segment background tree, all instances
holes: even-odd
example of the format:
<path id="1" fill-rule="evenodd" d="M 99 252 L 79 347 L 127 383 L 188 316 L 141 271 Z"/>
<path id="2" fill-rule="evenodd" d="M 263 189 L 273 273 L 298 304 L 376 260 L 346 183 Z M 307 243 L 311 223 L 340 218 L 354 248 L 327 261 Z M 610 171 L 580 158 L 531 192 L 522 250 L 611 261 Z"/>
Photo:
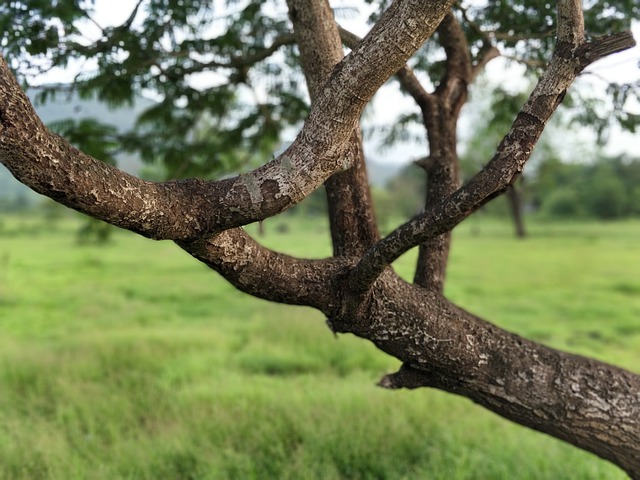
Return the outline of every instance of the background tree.
<path id="1" fill-rule="evenodd" d="M 380 15 L 370 33 L 361 41 L 339 29 L 327 1 L 290 0 L 287 4 L 293 35 L 286 19 L 271 15 L 261 2 L 230 3 L 238 7 L 218 35 L 213 25 L 215 17 L 204 2 L 139 1 L 123 26 L 102 29 L 99 41 L 81 43 L 76 22 L 88 14 L 79 4 L 68 3 L 56 18 L 58 4 L 11 2 L 4 10 L 18 27 L 6 29 L 0 44 L 16 69 L 50 68 L 77 59 L 96 58 L 98 74 L 80 77 L 80 92 L 93 92 L 106 101 L 127 101 L 137 89 L 155 89 L 163 100 L 152 118 L 167 126 L 166 139 L 194 140 L 189 129 L 208 115 L 219 119 L 217 135 L 207 135 L 210 144 L 195 151 L 183 144 L 188 159 L 206 151 L 216 166 L 227 141 L 252 151 L 273 146 L 278 133 L 306 107 L 286 68 L 275 71 L 274 89 L 253 90 L 252 68 L 267 68 L 273 53 L 282 46 L 302 68 L 312 101 L 309 115 L 294 142 L 276 158 L 243 175 L 216 181 L 193 178 L 154 183 L 138 179 L 75 149 L 43 126 L 3 60 L 0 64 L 0 160 L 23 183 L 65 205 L 151 238 L 172 240 L 246 293 L 274 301 L 312 306 L 325 313 L 332 331 L 359 335 L 404 362 L 400 372 L 384 377 L 379 384 L 388 388 L 433 387 L 463 395 L 511 420 L 550 434 L 616 463 L 632 476 L 640 473 L 640 376 L 597 361 L 554 350 L 502 330 L 447 301 L 443 292 L 451 229 L 491 199 L 505 191 L 520 174 L 544 128 L 576 77 L 592 62 L 635 44 L 629 33 L 586 37 L 581 2 L 571 0 L 558 1 L 557 35 L 550 34 L 554 16 L 549 4 L 534 1 L 524 6 L 503 2 L 452 12 L 453 1 L 424 2 L 396 0 Z M 395 73 L 418 103 L 429 138 L 428 182 L 425 209 L 381 240 L 375 224 L 357 120 L 376 91 Z M 456 147 L 456 123 L 470 83 L 496 51 L 489 39 L 506 30 L 504 45 L 517 50 L 527 62 L 547 62 L 534 89 L 486 166 L 460 187 Z M 321 260 L 296 259 L 264 248 L 238 227 L 278 214 L 302 200 L 324 182 L 335 256 Z M 429 94 L 405 63 L 436 32 L 444 54 L 436 88 Z M 623 29 L 638 6 L 621 2 L 606 8 L 595 5 L 585 13 L 602 28 Z M 389 265 L 403 253 L 417 245 L 421 248 L 413 285 L 397 277 Z M 193 86 L 195 74 L 220 69 L 225 80 L 203 91 Z M 241 93 L 245 88 L 264 98 L 247 106 Z M 416 61 L 431 65 L 429 56 L 418 54 Z M 343 58 L 342 40 L 354 50 Z"/>
<path id="2" fill-rule="evenodd" d="M 638 214 L 638 183 L 640 179 L 640 160 L 622 156 L 610 157 L 600 152 L 595 152 L 595 157 L 584 163 L 565 164 L 554 158 L 549 158 L 540 164 L 533 178 L 530 190 L 534 201 L 544 214 L 551 217 L 564 218 L 577 217 L 609 220 L 630 217 Z M 563 189 L 557 189 L 558 184 Z"/>

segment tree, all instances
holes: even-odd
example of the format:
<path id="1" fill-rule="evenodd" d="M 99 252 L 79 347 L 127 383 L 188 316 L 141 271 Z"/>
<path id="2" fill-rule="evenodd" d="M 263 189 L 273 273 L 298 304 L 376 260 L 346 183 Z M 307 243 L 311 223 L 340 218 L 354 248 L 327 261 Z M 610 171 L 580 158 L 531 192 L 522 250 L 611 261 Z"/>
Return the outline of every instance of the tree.
<path id="1" fill-rule="evenodd" d="M 469 82 L 496 52 L 491 44 L 477 50 L 460 29 L 466 12 L 452 13 L 453 1 L 396 0 L 382 13 L 369 34 L 361 41 L 339 30 L 328 2 L 321 0 L 290 0 L 286 3 L 294 34 L 267 35 L 260 4 L 250 2 L 221 37 L 191 41 L 192 23 L 204 19 L 204 2 L 191 2 L 191 10 L 180 9 L 181 2 L 152 0 L 143 24 L 148 40 L 157 50 L 155 57 L 137 56 L 156 65 L 155 73 L 128 76 L 137 66 L 134 46 L 123 55 L 132 21 L 106 32 L 94 46 L 68 45 L 97 54 L 114 77 L 115 87 L 128 91 L 134 80 L 148 86 L 156 82 L 166 95 L 161 112 L 180 124 L 184 119 L 179 99 L 187 95 L 200 101 L 201 94 L 185 81 L 163 85 L 162 78 L 204 65 L 226 68 L 235 81 L 245 80 L 249 66 L 294 41 L 313 105 L 295 141 L 276 158 L 245 174 L 216 181 L 193 178 L 154 183 L 133 177 L 76 149 L 44 127 L 3 59 L 0 63 L 0 161 L 22 182 L 62 204 L 150 238 L 171 240 L 244 292 L 272 301 L 313 307 L 323 312 L 333 332 L 356 334 L 404 362 L 399 372 L 384 377 L 379 384 L 389 389 L 431 387 L 462 395 L 511 420 L 566 441 L 621 466 L 630 476 L 640 479 L 640 375 L 595 360 L 561 352 L 504 331 L 451 303 L 443 294 L 450 230 L 509 186 L 521 172 L 545 126 L 579 73 L 596 60 L 635 45 L 631 35 L 625 32 L 586 39 L 581 1 L 559 0 L 555 48 L 536 85 L 489 162 L 463 186 L 458 185 L 455 125 Z M 365 106 L 380 87 L 394 74 L 420 99 L 431 146 L 428 169 L 429 186 L 424 210 L 381 239 L 376 227 L 366 173 L 358 121 Z M 321 260 L 295 258 L 264 248 L 239 227 L 281 213 L 325 183 L 334 257 Z M 427 94 L 405 62 L 436 32 L 446 54 L 440 82 L 433 94 Z M 542 1 L 516 8 L 508 2 L 494 2 L 477 14 L 480 21 L 499 8 L 513 31 L 530 12 L 542 11 L 541 42 L 553 43 L 549 34 L 551 13 Z M 419 262 L 413 284 L 400 279 L 389 265 L 403 253 L 419 245 Z M 266 112 L 247 117 L 256 121 L 251 141 L 273 140 Z M 171 8 L 184 35 L 168 34 L 163 8 Z M 32 39 L 60 33 L 45 21 L 37 28 L 28 23 Z M 246 129 L 236 124 L 222 124 L 215 141 Z M 201 47 L 215 53 L 211 61 L 183 53 Z M 108 97 L 109 86 L 103 77 L 86 80 Z M 235 101 L 231 96 L 204 93 L 204 102 Z M 611 11 L 594 5 L 586 15 L 607 18 Z M 47 58 L 60 64 L 71 54 L 63 49 Z M 27 15 L 28 21 L 37 24 L 51 4 L 40 5 L 40 15 Z M 19 53 L 5 37 L 2 44 L 10 58 Z M 240 41 L 255 23 L 250 35 L 262 43 L 244 44 Z M 351 53 L 343 58 L 342 41 L 352 46 Z M 70 19 L 84 13 L 74 2 Z M 615 14 L 611 26 L 626 26 Z M 280 107 L 285 119 L 287 93 Z M 541 54 L 531 49 L 530 59 Z"/>
<path id="2" fill-rule="evenodd" d="M 623 157 L 609 157 L 597 151 L 589 163 L 577 163 L 571 164 L 563 163 L 556 159 L 550 158 L 540 163 L 532 182 L 531 190 L 535 201 L 547 216 L 565 218 L 580 216 L 606 220 L 623 218 L 637 215 L 637 186 L 640 179 L 640 160 Z M 564 189 L 557 189 L 557 185 L 562 185 Z"/>

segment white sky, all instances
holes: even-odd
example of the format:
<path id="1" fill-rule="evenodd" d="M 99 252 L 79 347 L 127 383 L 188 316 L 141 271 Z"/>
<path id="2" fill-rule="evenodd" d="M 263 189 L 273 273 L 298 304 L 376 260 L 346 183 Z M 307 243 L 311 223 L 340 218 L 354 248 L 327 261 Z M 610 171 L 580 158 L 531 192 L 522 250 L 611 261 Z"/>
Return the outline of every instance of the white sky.
<path id="1" fill-rule="evenodd" d="M 606 84 L 605 80 L 623 82 L 638 80 L 640 76 L 640 46 L 606 58 L 594 64 L 587 69 L 595 75 L 583 76 L 578 80 L 577 88 L 588 88 L 603 89 Z M 403 112 L 416 110 L 413 100 L 401 93 L 393 82 L 380 90 L 369 107 L 365 123 L 370 119 L 378 124 L 385 119 L 392 118 Z M 426 152 L 426 141 L 419 144 L 411 143 L 399 144 L 391 149 L 380 151 L 371 139 L 365 146 L 368 156 L 384 162 L 404 162 L 424 156 Z M 122 24 L 127 19 L 137 0 L 96 0 L 94 18 L 102 27 Z M 640 157 L 640 140 L 637 135 L 618 131 L 613 131 L 607 150 L 611 154 L 626 153 Z M 517 67 L 507 69 L 506 62 L 501 59 L 495 59 L 489 64 L 486 71 L 488 77 L 491 81 L 505 85 L 522 83 L 522 78 Z M 364 5 L 362 15 L 346 15 L 339 19 L 339 23 L 356 34 L 364 36 L 369 28 L 366 24 L 367 11 Z M 56 71 L 39 78 L 37 83 L 66 82 L 72 79 L 76 72 L 71 70 L 66 72 Z M 577 144 L 591 141 L 583 132 L 570 132 L 576 139 Z M 640 23 L 635 21 L 632 30 L 636 39 L 640 41 Z M 460 138 L 465 138 L 465 131 L 473 126 L 463 120 L 461 126 Z M 640 103 L 626 105 L 629 111 L 640 114 Z M 88 24 L 86 34 L 94 37 L 98 35 L 98 29 Z M 360 5 L 360 2 L 340 2 L 341 5 Z M 278 2 L 278 8 L 286 9 L 284 2 Z M 214 5 L 224 3 L 219 0 L 215 0 Z M 212 74 L 209 81 L 215 81 Z"/>

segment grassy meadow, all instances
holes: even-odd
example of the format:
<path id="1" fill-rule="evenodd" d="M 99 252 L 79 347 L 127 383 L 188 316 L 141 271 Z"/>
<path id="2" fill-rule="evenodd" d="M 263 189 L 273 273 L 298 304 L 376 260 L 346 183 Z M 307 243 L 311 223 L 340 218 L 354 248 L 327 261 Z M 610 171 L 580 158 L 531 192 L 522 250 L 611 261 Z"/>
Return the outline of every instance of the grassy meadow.
<path id="1" fill-rule="evenodd" d="M 0 218 L 0 479 L 447 479 L 622 479 L 626 476 L 614 466 L 542 434 L 511 424 L 463 399 L 429 389 L 389 392 L 374 386 L 378 379 L 399 364 L 364 341 L 345 334 L 334 339 L 320 314 L 310 309 L 272 304 L 237 292 L 217 275 L 168 242 L 154 242 L 120 231 L 107 246 L 77 246 L 72 222 L 64 221 L 51 231 L 40 218 Z M 464 307 L 511 330 L 548 345 L 595 357 L 640 372 L 640 223 L 530 224 L 531 237 L 523 241 L 513 238 L 508 224 L 473 219 L 456 230 L 446 293 Z M 287 233 L 281 227 L 286 220 L 267 220 L 264 243 L 294 254 L 322 257 L 330 252 L 325 226 L 300 219 L 289 220 Z M 397 270 L 408 276 L 412 275 L 412 253 L 398 260 Z"/>

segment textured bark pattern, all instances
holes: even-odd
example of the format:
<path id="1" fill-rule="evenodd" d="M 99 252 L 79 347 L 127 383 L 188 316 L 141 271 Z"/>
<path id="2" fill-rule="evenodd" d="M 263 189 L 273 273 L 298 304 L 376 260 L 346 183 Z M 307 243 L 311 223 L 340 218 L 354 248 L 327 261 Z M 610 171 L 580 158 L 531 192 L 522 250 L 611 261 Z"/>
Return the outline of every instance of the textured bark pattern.
<path id="1" fill-rule="evenodd" d="M 381 349 L 405 362 L 405 368 L 399 374 L 383 379 L 381 385 L 392 388 L 428 386 L 465 396 L 509 419 L 564 440 L 618 464 L 630 474 L 640 472 L 640 377 L 624 370 L 596 361 L 545 347 L 500 329 L 453 305 L 437 293 L 404 283 L 390 273 L 385 273 L 359 310 L 332 320 L 334 330 L 347 331 L 370 339 Z"/>
<path id="2" fill-rule="evenodd" d="M 378 240 L 379 236 L 374 216 L 365 163 L 360 128 L 356 125 L 343 156 L 345 166 L 349 166 L 348 170 L 336 174 L 328 179 L 325 183 L 334 256 L 351 256 L 361 254 Z M 289 10 L 301 56 L 301 66 L 306 78 L 311 98 L 313 102 L 335 66 L 344 56 L 339 30 L 333 18 L 333 13 L 328 3 L 308 0 L 288 0 Z"/>
<path id="3" fill-rule="evenodd" d="M 243 292 L 277 302 L 312 306 L 325 313 L 333 330 L 362 336 L 405 363 L 398 373 L 382 378 L 381 385 L 390 388 L 434 387 L 465 396 L 507 418 L 552 435 L 612 461 L 637 478 L 640 473 L 640 376 L 609 365 L 547 348 L 500 329 L 451 304 L 442 294 L 449 231 L 489 199 L 503 192 L 521 172 L 546 123 L 578 73 L 594 60 L 634 45 L 631 34 L 617 34 L 585 44 L 579 0 L 560 0 L 557 52 L 493 158 L 470 182 L 458 189 L 455 147 L 455 122 L 466 97 L 466 85 L 495 52 L 487 48 L 472 66 L 459 26 L 450 14 L 440 28 L 440 40 L 447 53 L 447 75 L 433 94 L 426 93 L 405 63 L 448 13 L 453 1 L 395 0 L 367 37 L 353 45 L 353 51 L 333 67 L 342 55 L 326 0 L 288 1 L 314 103 L 311 113 L 295 142 L 275 160 L 243 176 L 215 182 L 195 179 L 177 182 L 153 183 L 137 179 L 79 152 L 44 127 L 4 62 L 0 58 L 0 160 L 23 183 L 65 205 L 152 238 L 176 240 L 180 247 L 215 270 Z M 426 211 L 378 242 L 369 203 L 357 124 L 363 108 L 378 88 L 394 73 L 422 107 L 432 152 L 427 167 L 431 185 Z M 309 261 L 277 253 L 258 244 L 239 226 L 274 215 L 295 204 L 334 175 L 327 187 L 334 217 L 332 227 L 336 258 Z M 388 267 L 401 253 L 423 243 L 415 286 L 398 279 Z"/>
<path id="4" fill-rule="evenodd" d="M 338 259 L 316 260 L 305 260 L 274 252 L 261 246 L 241 229 L 232 229 L 210 237 L 193 242 L 178 242 L 179 246 L 196 258 L 220 273 L 240 290 L 257 297 L 288 304 L 312 306 L 324 312 L 334 312 L 337 308 L 335 289 L 335 279 L 345 275 L 348 265 Z"/>
<path id="5" fill-rule="evenodd" d="M 343 156 L 354 128 L 362 111 L 377 89 L 394 73 L 403 66 L 406 61 L 433 32 L 453 1 L 432 1 L 428 8 L 418 0 L 395 2 L 362 43 L 334 69 L 303 128 L 292 145 L 279 157 L 254 171 L 235 178 L 214 182 L 194 179 L 156 184 L 140 180 L 79 152 L 44 127 L 9 70 L 4 59 L 0 60 L 0 154 L 4 165 L 23 183 L 67 206 L 151 238 L 185 240 L 243 225 L 272 216 L 299 202 L 332 175 L 349 167 Z"/>

